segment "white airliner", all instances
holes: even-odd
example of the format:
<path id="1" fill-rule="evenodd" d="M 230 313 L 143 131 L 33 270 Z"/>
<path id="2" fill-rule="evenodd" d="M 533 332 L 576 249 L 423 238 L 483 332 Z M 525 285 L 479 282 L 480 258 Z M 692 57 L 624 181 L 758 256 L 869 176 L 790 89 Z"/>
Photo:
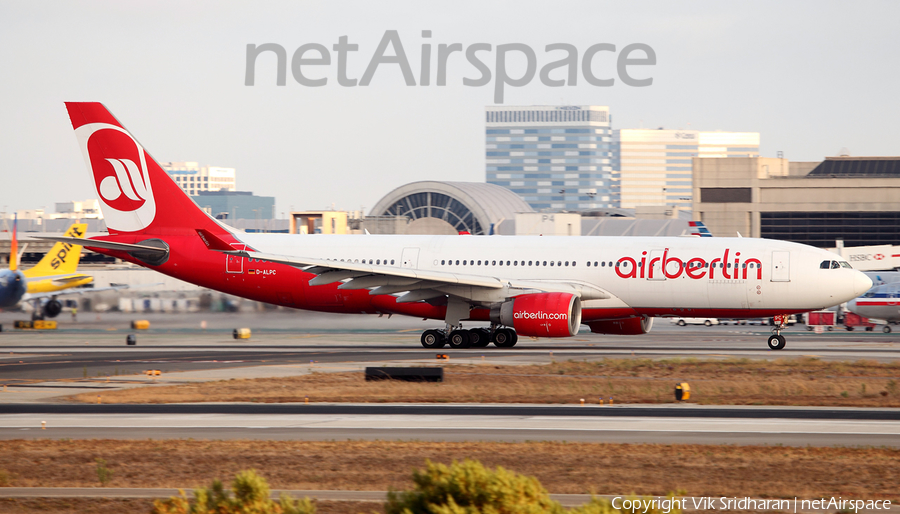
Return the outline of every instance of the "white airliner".
<path id="1" fill-rule="evenodd" d="M 583 323 L 597 334 L 646 334 L 655 316 L 758 318 L 821 309 L 855 298 L 871 287 L 871 280 L 835 254 L 801 244 L 749 238 L 665 237 L 588 237 L 325 235 L 244 234 L 222 225 L 199 209 L 101 103 L 66 103 L 68 111 L 100 201 L 110 235 L 78 242 L 86 247 L 201 286 L 263 302 L 303 309 L 344 313 L 388 313 L 442 320 L 445 326 L 425 331 L 420 341 L 425 348 L 484 346 L 512 347 L 519 334 L 538 337 L 565 337 L 575 335 Z M 783 349 L 785 341 L 778 326 L 767 342 L 771 349 Z"/>
<path id="2" fill-rule="evenodd" d="M 862 296 L 846 303 L 848 310 L 863 317 L 882 320 L 888 323 L 881 329 L 886 333 L 891 332 L 890 324 L 900 322 L 900 283 L 890 283 L 872 288 Z"/>

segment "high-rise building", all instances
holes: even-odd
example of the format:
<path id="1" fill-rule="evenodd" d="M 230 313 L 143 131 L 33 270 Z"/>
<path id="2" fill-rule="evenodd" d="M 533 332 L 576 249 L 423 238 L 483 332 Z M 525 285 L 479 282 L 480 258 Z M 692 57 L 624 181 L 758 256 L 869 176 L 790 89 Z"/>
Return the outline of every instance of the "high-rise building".
<path id="1" fill-rule="evenodd" d="M 200 166 L 198 162 L 185 161 L 187 162 L 161 162 L 162 167 L 186 193 L 193 196 L 205 191 L 236 191 L 236 172 L 234 168 L 227 168 L 208 166 Z"/>
<path id="2" fill-rule="evenodd" d="M 713 132 L 699 132 L 699 138 L 698 157 L 759 157 L 760 134 L 756 132 L 728 132 L 717 131 Z"/>
<path id="3" fill-rule="evenodd" d="M 697 157 L 759 157 L 759 133 L 735 132 L 705 132 L 693 130 L 639 129 L 619 129 L 613 131 L 613 167 L 618 183 L 620 208 L 633 208 L 644 205 L 674 205 L 690 209 L 692 202 L 692 158 Z"/>
<path id="4" fill-rule="evenodd" d="M 536 210 L 578 210 L 617 207 L 618 201 L 611 164 L 611 117 L 607 106 L 490 106 L 486 108 L 486 182 L 509 188 L 521 197 Z"/>
<path id="5" fill-rule="evenodd" d="M 684 130 L 621 129 L 613 131 L 613 166 L 618 180 L 620 208 L 634 208 L 641 205 L 680 205 L 690 207 L 691 203 L 692 184 L 691 179 L 692 158 L 698 155 L 699 135 L 698 131 Z"/>

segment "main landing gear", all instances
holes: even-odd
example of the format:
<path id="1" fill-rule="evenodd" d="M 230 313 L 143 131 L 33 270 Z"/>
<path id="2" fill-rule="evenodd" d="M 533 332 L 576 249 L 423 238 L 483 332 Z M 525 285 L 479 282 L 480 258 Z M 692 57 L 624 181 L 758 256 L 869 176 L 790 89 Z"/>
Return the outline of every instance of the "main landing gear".
<path id="1" fill-rule="evenodd" d="M 776 315 L 774 318 L 774 322 L 773 335 L 770 336 L 767 341 L 768 347 L 772 350 L 781 350 L 786 346 L 786 338 L 780 332 L 786 327 L 788 316 L 786 315 Z"/>
<path id="2" fill-rule="evenodd" d="M 516 345 L 517 335 L 513 329 L 507 328 L 492 328 L 482 327 L 468 330 L 460 328 L 448 330 L 433 329 L 425 331 L 421 337 L 421 343 L 423 347 L 431 349 L 441 348 L 448 344 L 451 348 L 461 349 L 468 348 L 481 348 L 486 347 L 491 343 L 500 348 L 510 348 Z"/>

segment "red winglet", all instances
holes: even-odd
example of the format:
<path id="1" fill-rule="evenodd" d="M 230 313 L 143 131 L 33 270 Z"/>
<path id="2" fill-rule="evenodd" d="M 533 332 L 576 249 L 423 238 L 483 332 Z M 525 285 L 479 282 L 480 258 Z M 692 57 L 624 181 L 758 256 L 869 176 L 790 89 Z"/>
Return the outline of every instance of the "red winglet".
<path id="1" fill-rule="evenodd" d="M 210 250 L 221 251 L 234 251 L 237 249 L 209 231 L 205 229 L 196 229 L 196 231 L 204 243 Z"/>

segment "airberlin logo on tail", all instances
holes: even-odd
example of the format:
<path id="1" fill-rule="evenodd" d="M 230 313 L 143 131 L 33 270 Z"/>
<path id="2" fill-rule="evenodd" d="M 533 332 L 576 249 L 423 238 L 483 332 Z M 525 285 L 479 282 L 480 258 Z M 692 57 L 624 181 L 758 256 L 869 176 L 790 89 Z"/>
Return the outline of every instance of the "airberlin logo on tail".
<path id="1" fill-rule="evenodd" d="M 693 279 L 717 279 L 740 280 L 753 279 L 762 280 L 762 271 L 761 260 L 754 258 L 742 259 L 741 252 L 737 251 L 730 256 L 731 250 L 725 249 L 722 257 L 713 259 L 709 261 L 698 257 L 683 259 L 670 254 L 668 249 L 650 252 L 643 251 L 640 258 L 622 257 L 616 262 L 615 269 L 616 274 L 621 278 L 674 279 L 684 276 Z"/>
<path id="2" fill-rule="evenodd" d="M 107 226 L 114 230 L 131 232 L 144 229 L 154 220 L 156 208 L 144 150 L 130 134 L 122 128 L 115 125 L 104 123 L 90 123 L 77 128 L 76 132 L 86 161 L 91 169 Z"/>
<path id="3" fill-rule="evenodd" d="M 145 201 L 146 191 L 146 186 L 143 175 L 134 161 L 126 159 L 112 159 L 106 159 L 112 166 L 116 175 L 108 175 L 99 182 L 99 193 L 106 203 L 110 204 L 116 201 L 123 195 L 134 202 L 139 202 L 138 208 Z"/>

